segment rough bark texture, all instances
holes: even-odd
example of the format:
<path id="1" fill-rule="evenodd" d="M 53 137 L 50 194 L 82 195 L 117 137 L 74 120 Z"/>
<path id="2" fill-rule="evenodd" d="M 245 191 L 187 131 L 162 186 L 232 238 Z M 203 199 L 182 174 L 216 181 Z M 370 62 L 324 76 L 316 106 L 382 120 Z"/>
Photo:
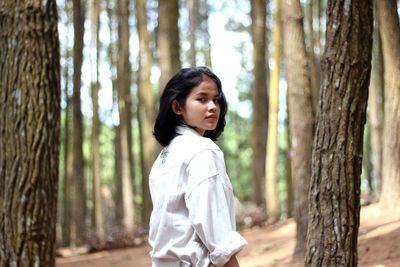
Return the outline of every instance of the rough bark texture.
<path id="1" fill-rule="evenodd" d="M 131 75 L 129 57 L 129 0 L 121 0 L 119 3 L 119 54 L 117 66 L 118 84 L 118 104 L 120 123 L 119 129 L 120 133 L 121 164 L 122 186 L 122 191 L 123 221 L 122 221 L 124 229 L 129 231 L 133 229 L 135 220 L 134 217 L 135 212 L 134 209 L 133 186 L 133 173 L 132 169 L 133 163 L 132 146 L 131 112 L 132 102 L 132 98 L 130 90 L 131 80 Z"/>
<path id="2" fill-rule="evenodd" d="M 147 228 L 150 218 L 152 207 L 148 183 L 148 178 L 151 168 L 156 156 L 156 142 L 153 135 L 154 115 L 153 109 L 154 105 L 152 87 L 150 78 L 151 74 L 152 57 L 150 48 L 149 33 L 147 29 L 147 15 L 146 0 L 137 0 L 137 4 L 136 8 L 137 14 L 137 23 L 139 39 L 139 52 L 140 56 L 139 67 L 139 82 L 138 86 L 139 100 L 139 107 L 138 111 L 140 127 L 141 150 L 142 180 L 142 224 Z"/>
<path id="3" fill-rule="evenodd" d="M 313 151 L 310 199 L 309 224 L 307 238 L 307 245 L 306 266 L 357 266 L 357 243 L 360 213 L 360 179 L 362 163 L 363 134 L 366 117 L 366 108 L 368 96 L 368 87 L 370 78 L 373 16 L 372 11 L 372 1 L 356 0 L 350 1 L 329 1 L 327 9 L 328 18 L 326 44 L 322 65 L 323 72 L 316 130 Z"/>
<path id="4" fill-rule="evenodd" d="M 274 0 L 276 7 L 274 21 L 274 29 L 273 33 L 274 53 L 273 57 L 274 61 L 274 67 L 271 74 L 269 96 L 268 128 L 268 134 L 266 150 L 267 151 L 266 162 L 265 182 L 266 202 L 266 208 L 268 220 L 270 223 L 274 223 L 280 219 L 280 213 L 278 189 L 278 174 L 277 170 L 278 154 L 278 123 L 279 101 L 279 89 L 280 71 L 282 35 L 281 10 L 281 0 Z"/>
<path id="5" fill-rule="evenodd" d="M 160 67 L 161 72 L 160 83 L 160 89 L 162 90 L 169 79 L 181 68 L 180 53 L 180 44 L 178 24 L 179 12 L 179 0 L 171 0 L 167 1 L 163 0 L 158 0 L 158 43 Z"/>
<path id="6" fill-rule="evenodd" d="M 305 38 L 303 26 L 303 15 L 300 2 L 299 0 L 283 0 L 284 49 L 288 88 L 288 98 L 289 122 L 291 137 L 291 152 L 292 174 L 294 193 L 294 206 L 296 225 L 296 244 L 294 256 L 302 258 L 305 254 L 305 249 L 308 221 L 308 196 L 309 184 L 311 176 L 311 164 L 315 116 L 313 110 L 312 85 L 311 87 L 310 69 L 308 63 L 305 44 Z"/>
<path id="7" fill-rule="evenodd" d="M 382 41 L 382 45 L 384 65 L 384 108 L 383 137 L 382 175 L 383 181 L 380 202 L 383 206 L 391 208 L 398 208 L 400 205 L 400 156 L 400 121 L 399 117 L 400 111 L 400 30 L 399 19 L 397 11 L 397 0 L 388 0 L 386 1 L 376 1 L 378 13 L 379 24 Z"/>
<path id="8" fill-rule="evenodd" d="M 55 266 L 55 252 L 57 196 L 58 184 L 60 132 L 60 76 L 57 10 L 55 1 L 7 1 L 0 2 L 0 146 L 0 266 Z"/>
<path id="9" fill-rule="evenodd" d="M 83 45 L 84 23 L 84 9 L 80 0 L 73 0 L 73 13 L 74 35 L 73 60 L 73 96 L 72 100 L 73 116 L 73 126 L 72 130 L 73 148 L 73 170 L 72 179 L 74 180 L 75 190 L 71 190 L 72 198 L 74 202 L 73 209 L 74 227 L 72 233 L 72 243 L 80 244 L 86 240 L 86 227 L 85 223 L 86 215 L 86 184 L 84 172 L 83 139 L 83 125 L 81 107 L 81 72 L 83 57 Z"/>
<path id="10" fill-rule="evenodd" d="M 252 0 L 251 3 L 252 30 L 253 50 L 253 60 L 254 64 L 253 73 L 254 81 L 252 91 L 253 113 L 252 124 L 251 145 L 253 153 L 251 170 L 252 174 L 253 200 L 256 205 L 261 206 L 263 205 L 265 200 L 264 196 L 265 166 L 266 151 L 267 129 L 267 125 L 268 117 L 267 113 L 268 109 L 268 99 L 266 75 L 267 71 L 265 54 L 266 54 L 266 0 Z"/>

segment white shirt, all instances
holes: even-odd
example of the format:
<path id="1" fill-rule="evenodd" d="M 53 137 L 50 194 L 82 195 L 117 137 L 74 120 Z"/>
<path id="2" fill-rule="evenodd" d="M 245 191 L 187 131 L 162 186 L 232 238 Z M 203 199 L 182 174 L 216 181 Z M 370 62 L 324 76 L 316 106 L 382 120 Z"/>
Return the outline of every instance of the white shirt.
<path id="1" fill-rule="evenodd" d="M 180 266 L 201 267 L 206 267 L 210 265 L 223 266 L 230 258 L 244 247 L 247 243 L 243 237 L 236 232 L 234 205 L 234 198 L 231 184 L 225 169 L 225 165 L 222 152 L 219 148 L 211 139 L 203 137 L 194 130 L 186 126 L 178 126 L 177 131 L 179 135 L 172 140 L 170 144 L 161 151 L 152 168 L 149 178 L 150 191 L 153 204 L 153 209 L 150 220 L 149 243 L 153 249 L 150 253 L 154 267 L 176 267 Z"/>

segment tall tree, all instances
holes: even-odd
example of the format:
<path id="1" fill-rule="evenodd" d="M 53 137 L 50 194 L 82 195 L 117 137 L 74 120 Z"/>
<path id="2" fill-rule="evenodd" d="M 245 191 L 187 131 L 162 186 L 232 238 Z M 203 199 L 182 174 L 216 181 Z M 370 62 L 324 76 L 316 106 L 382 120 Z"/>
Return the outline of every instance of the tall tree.
<path id="1" fill-rule="evenodd" d="M 322 63 L 322 78 L 315 136 L 313 150 L 311 184 L 309 198 L 309 224 L 307 238 L 306 266 L 357 266 L 357 244 L 360 214 L 360 179 L 362 163 L 363 134 L 366 117 L 366 111 L 371 64 L 371 55 L 373 24 L 372 1 L 356 0 L 343 2 L 333 1 L 328 1 L 327 13 L 328 19 L 326 41 L 326 46 Z"/>
<path id="2" fill-rule="evenodd" d="M 178 25 L 179 13 L 179 0 L 172 0 L 166 1 L 162 0 L 158 0 L 158 38 L 159 60 L 160 68 L 161 72 L 160 83 L 160 89 L 162 90 L 166 84 L 169 79 L 181 68 L 180 53 L 180 42 Z"/>
<path id="3" fill-rule="evenodd" d="M 295 257 L 303 257 L 305 254 L 305 249 L 308 221 L 308 193 L 311 174 L 311 162 L 314 128 L 314 117 L 311 78 L 305 44 L 305 38 L 303 24 L 303 15 L 301 5 L 299 0 L 283 0 L 284 49 L 288 88 L 288 97 L 289 121 L 291 137 L 291 152 L 292 174 L 294 193 L 294 199 L 296 227 L 296 238 Z"/>
<path id="4" fill-rule="evenodd" d="M 100 43 L 99 39 L 100 17 L 100 0 L 91 0 L 91 7 L 90 17 L 91 25 L 91 59 L 92 81 L 91 87 L 92 99 L 92 108 L 93 112 L 92 119 L 92 165 L 93 187 L 92 186 L 93 194 L 93 224 L 96 235 L 100 236 L 104 235 L 103 217 L 102 213 L 101 184 L 101 170 L 100 147 L 100 129 L 99 106 L 99 99 L 98 99 L 100 87 L 99 76 L 99 65 Z"/>
<path id="5" fill-rule="evenodd" d="M 150 47 L 149 33 L 147 27 L 147 15 L 146 0 L 137 0 L 136 10 L 137 12 L 137 22 L 139 42 L 139 83 L 138 81 L 139 105 L 138 110 L 140 129 L 142 172 L 142 224 L 148 225 L 152 208 L 148 183 L 148 177 L 153 162 L 154 162 L 156 155 L 156 143 L 153 136 L 154 114 L 153 110 L 154 105 L 151 81 L 150 79 L 151 73 L 152 57 Z"/>
<path id="6" fill-rule="evenodd" d="M 54 0 L 29 2 L 4 0 L 0 5 L 0 94 L 0 259 L 0 266 L 55 266 L 56 220 L 59 161 L 60 131 L 60 73 L 57 7 Z"/>
<path id="7" fill-rule="evenodd" d="M 117 77 L 118 83 L 118 104 L 120 124 L 119 126 L 121 157 L 121 173 L 122 177 L 121 186 L 123 213 L 122 223 L 125 230 L 130 231 L 133 229 L 135 220 L 134 217 L 135 211 L 133 193 L 133 173 L 132 168 L 133 164 L 132 143 L 131 109 L 132 105 L 132 98 L 130 89 L 131 83 L 131 75 L 129 57 L 129 0 L 118 1 L 118 12 L 119 16 L 118 31 L 119 32 L 118 47 Z"/>
<path id="8" fill-rule="evenodd" d="M 275 12 L 274 21 L 273 42 L 274 52 L 273 56 L 274 62 L 274 68 L 272 69 L 270 82 L 269 97 L 268 128 L 268 136 L 266 148 L 267 153 L 266 160 L 265 181 L 266 203 L 266 208 L 268 220 L 271 223 L 278 221 L 280 217 L 280 212 L 278 190 L 278 173 L 277 169 L 278 155 L 278 123 L 279 101 L 279 89 L 280 71 L 282 34 L 281 11 L 281 0 L 275 0 Z"/>
<path id="9" fill-rule="evenodd" d="M 204 56 L 204 61 L 206 66 L 212 67 L 211 54 L 211 50 L 209 26 L 209 8 L 208 0 L 201 0 L 199 4 L 199 25 L 200 29 L 199 30 L 202 37 L 203 42 L 202 40 L 203 46 L 202 44 L 201 50 Z"/>
<path id="10" fill-rule="evenodd" d="M 73 119 L 72 123 L 73 155 L 72 161 L 73 168 L 72 179 L 74 179 L 73 183 L 75 186 L 74 190 L 71 190 L 72 196 L 75 202 L 73 206 L 74 230 L 75 230 L 72 234 L 72 241 L 73 243 L 77 242 L 78 244 L 84 241 L 86 236 L 86 227 L 85 223 L 86 217 L 86 184 L 84 172 L 83 137 L 83 131 L 84 131 L 82 118 L 81 105 L 81 71 L 83 59 L 83 45 L 85 9 L 80 0 L 73 0 L 73 14 L 74 36 L 73 59 L 73 94 L 72 101 Z"/>
<path id="11" fill-rule="evenodd" d="M 253 196 L 253 200 L 256 205 L 261 206 L 264 204 L 264 193 L 265 169 L 267 129 L 267 124 L 268 98 L 266 73 L 267 75 L 266 56 L 266 0 L 251 0 L 251 12 L 252 26 L 251 24 L 253 47 L 253 81 L 252 99 L 253 105 L 251 145 L 253 153 L 251 170 L 252 174 Z"/>
<path id="12" fill-rule="evenodd" d="M 383 108 L 383 86 L 384 88 L 383 79 L 383 70 L 382 49 L 381 40 L 379 32 L 379 25 L 375 19 L 374 28 L 372 63 L 369 99 L 369 114 L 368 112 L 371 134 L 371 159 L 373 167 L 373 178 L 375 181 L 375 193 L 378 197 L 381 191 L 382 179 L 382 142 Z M 374 6 L 374 10 L 376 13 L 376 3 Z"/>
<path id="13" fill-rule="evenodd" d="M 400 120 L 398 116 L 400 107 L 400 27 L 396 0 L 389 0 L 387 1 L 376 1 L 378 13 L 379 26 L 382 40 L 382 44 L 384 67 L 384 105 L 383 138 L 382 173 L 382 191 L 380 201 L 381 205 L 391 208 L 400 207 L 400 154 Z"/>
<path id="14" fill-rule="evenodd" d="M 200 5 L 199 0 L 186 0 L 186 4 L 189 16 L 189 40 L 190 44 L 189 57 L 189 62 L 191 66 L 196 66 L 196 62 L 197 62 L 196 58 L 197 50 L 196 43 L 197 39 L 197 35 L 199 16 L 199 7 Z"/>

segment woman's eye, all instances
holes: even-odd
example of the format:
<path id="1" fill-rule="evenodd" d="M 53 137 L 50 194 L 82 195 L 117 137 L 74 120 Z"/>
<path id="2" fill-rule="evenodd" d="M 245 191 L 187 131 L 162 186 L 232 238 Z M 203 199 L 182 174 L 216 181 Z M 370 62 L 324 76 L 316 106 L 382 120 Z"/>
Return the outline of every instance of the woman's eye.
<path id="1" fill-rule="evenodd" d="M 219 104 L 219 99 L 218 98 L 213 100 L 215 104 Z"/>
<path id="2" fill-rule="evenodd" d="M 199 98 L 198 101 L 202 103 L 204 103 L 208 100 L 205 98 Z"/>

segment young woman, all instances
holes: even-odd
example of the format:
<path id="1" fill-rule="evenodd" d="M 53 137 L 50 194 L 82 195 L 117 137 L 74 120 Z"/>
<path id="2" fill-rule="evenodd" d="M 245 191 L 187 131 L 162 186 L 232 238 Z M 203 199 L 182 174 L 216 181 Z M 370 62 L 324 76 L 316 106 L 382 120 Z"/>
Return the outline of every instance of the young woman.
<path id="1" fill-rule="evenodd" d="M 225 169 L 223 153 L 214 142 L 224 129 L 227 106 L 219 78 L 206 67 L 195 67 L 181 69 L 167 84 L 161 96 L 159 112 L 155 123 L 154 132 L 155 138 L 163 147 L 152 168 L 149 179 L 149 183 L 153 207 L 150 222 L 149 242 L 152 247 L 151 255 L 153 267 L 178 267 L 239 266 L 235 256 L 247 243 L 242 236 L 236 232 L 234 205 L 234 198 L 230 181 Z"/>

